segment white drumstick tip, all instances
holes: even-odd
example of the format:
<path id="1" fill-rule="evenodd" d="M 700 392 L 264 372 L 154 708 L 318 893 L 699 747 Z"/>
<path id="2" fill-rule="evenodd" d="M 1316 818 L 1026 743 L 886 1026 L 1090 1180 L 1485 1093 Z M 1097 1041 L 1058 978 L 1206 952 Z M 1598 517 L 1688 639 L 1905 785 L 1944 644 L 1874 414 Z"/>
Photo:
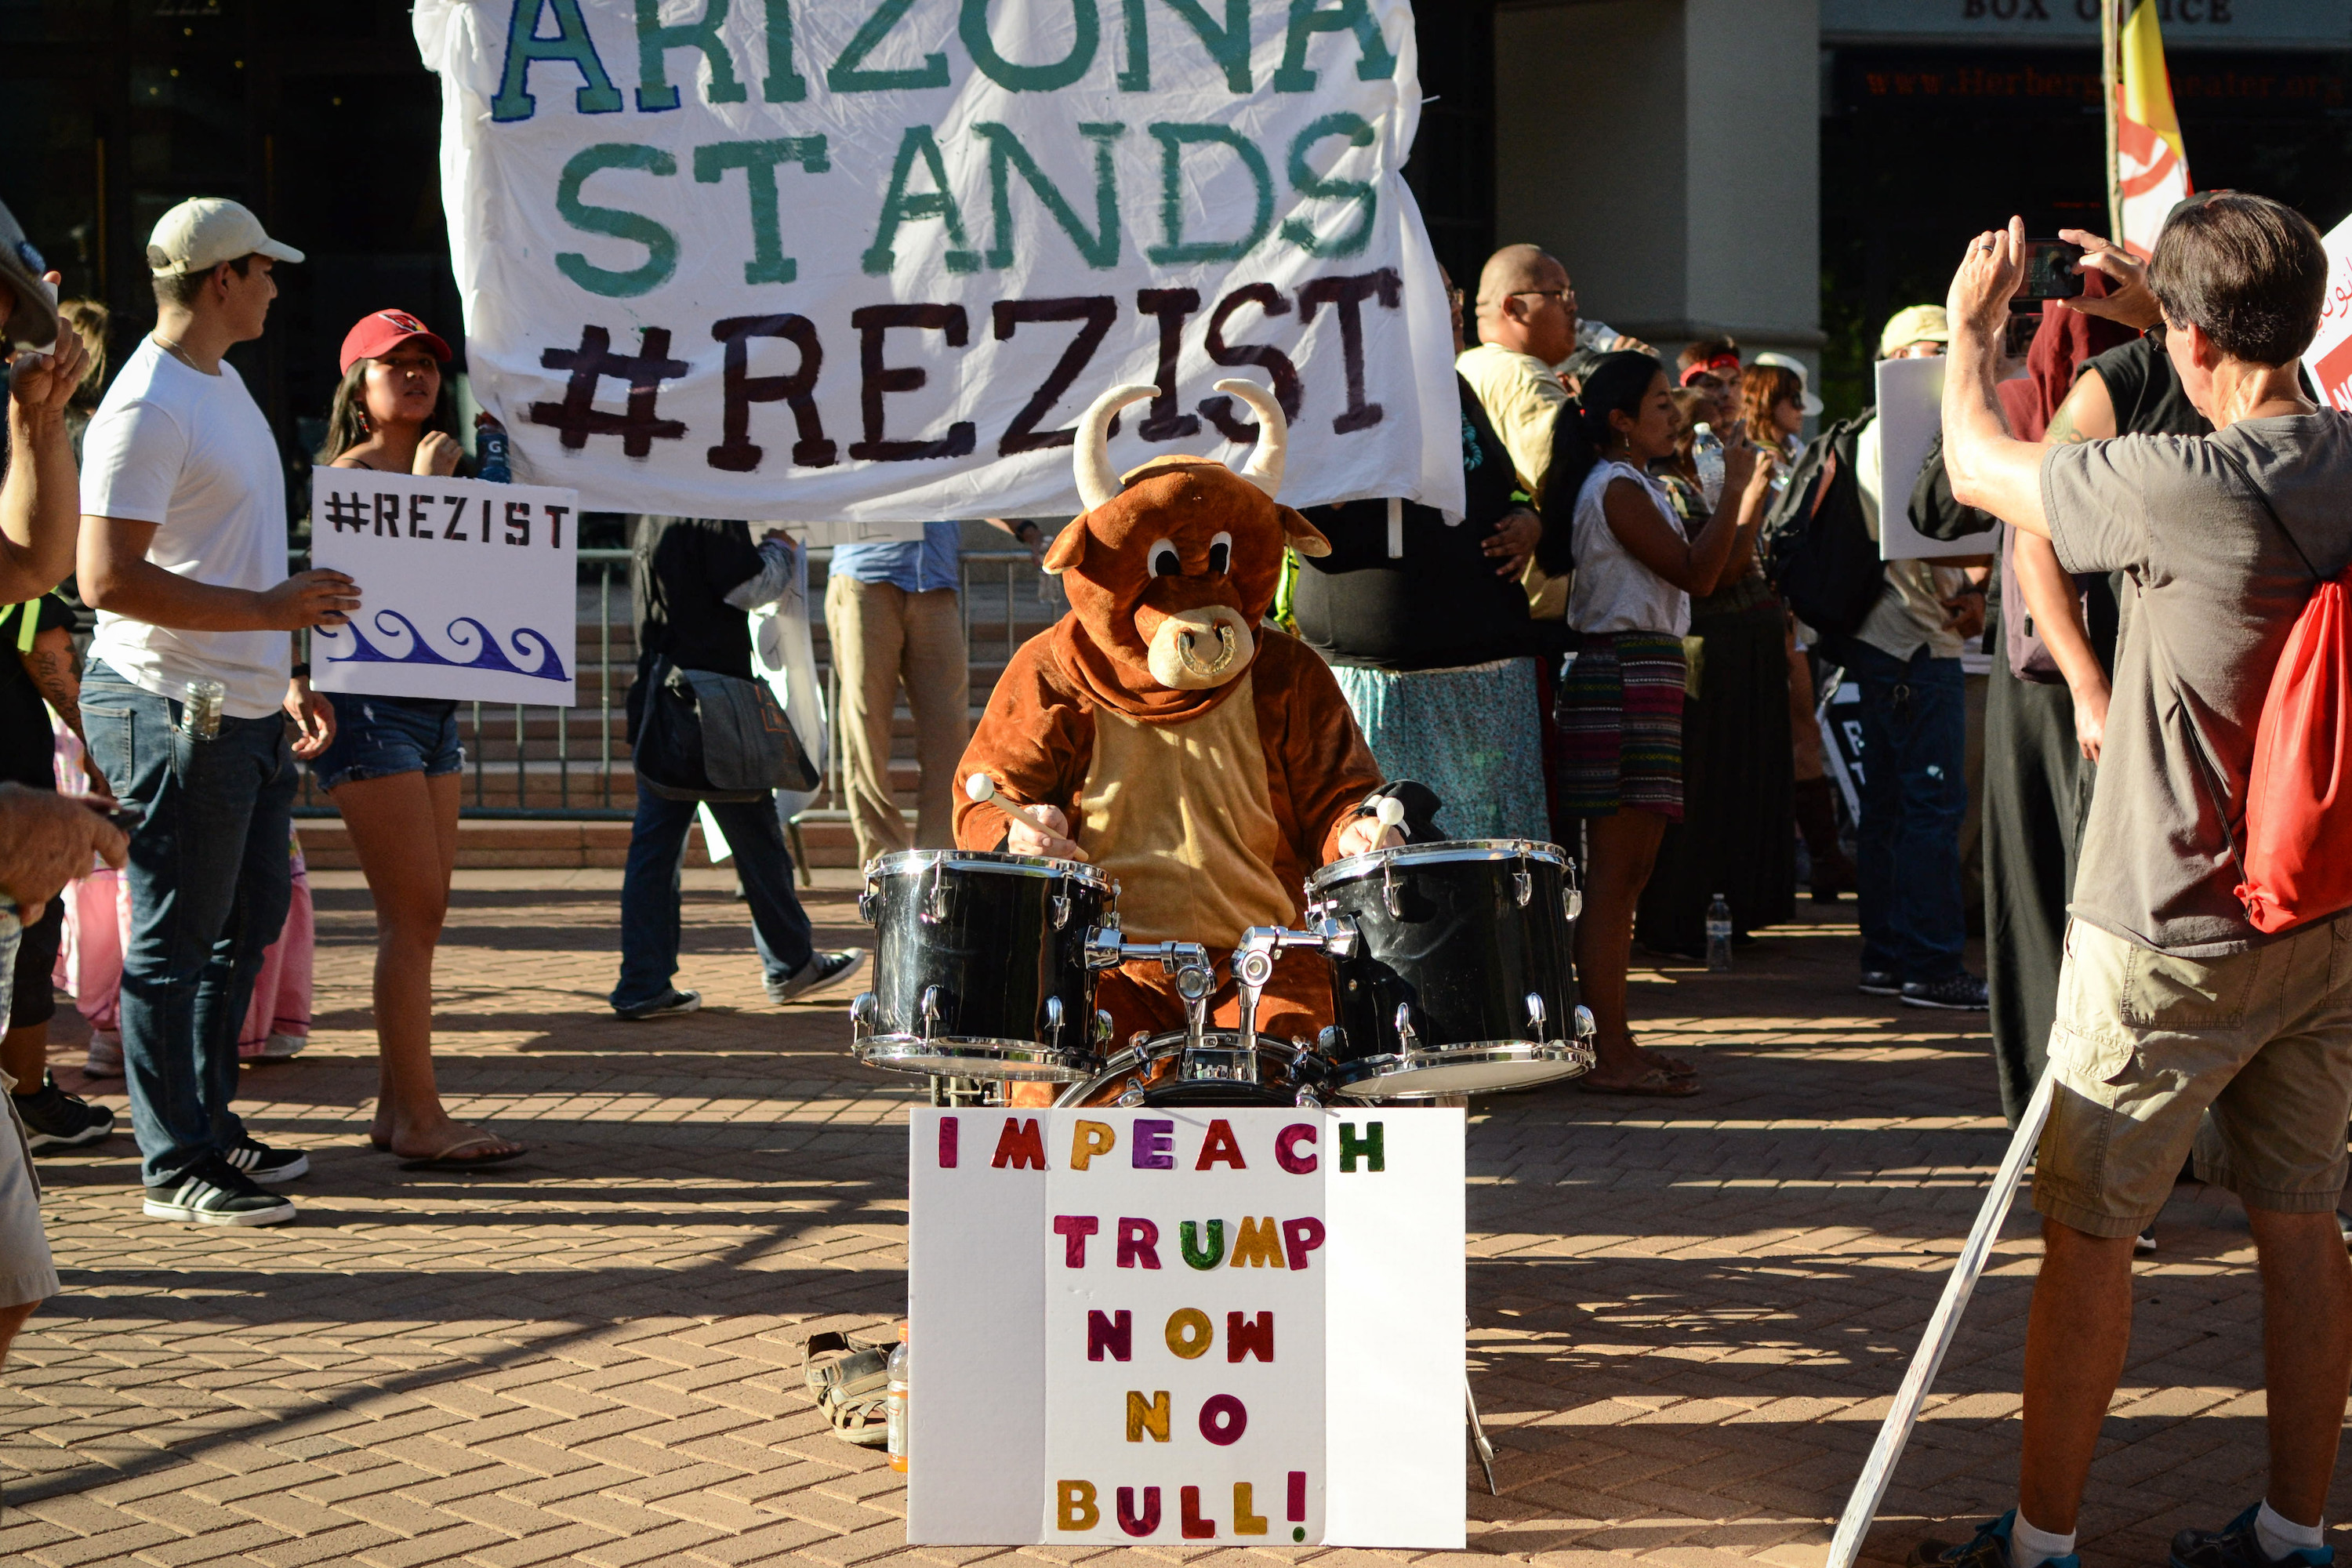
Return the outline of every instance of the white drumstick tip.
<path id="1" fill-rule="evenodd" d="M 1378 821 L 1384 827 L 1395 827 L 1402 824 L 1405 816 L 1405 811 L 1401 802 L 1392 796 L 1381 798 L 1374 813 Z"/>
<path id="2" fill-rule="evenodd" d="M 974 772 L 965 782 L 965 793 L 970 800 L 975 803 L 988 803 L 996 794 L 994 783 L 989 775 L 982 772 Z"/>

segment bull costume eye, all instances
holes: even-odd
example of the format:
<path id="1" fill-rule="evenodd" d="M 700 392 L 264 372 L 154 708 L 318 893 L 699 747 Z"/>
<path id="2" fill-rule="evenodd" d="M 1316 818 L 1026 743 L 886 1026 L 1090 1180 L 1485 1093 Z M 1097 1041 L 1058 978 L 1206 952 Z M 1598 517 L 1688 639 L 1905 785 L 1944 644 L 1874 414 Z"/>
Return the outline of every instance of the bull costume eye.
<path id="1" fill-rule="evenodd" d="M 1156 577 L 1179 575 L 1181 570 L 1181 560 L 1171 540 L 1163 538 L 1154 542 L 1149 550 L 1147 557 L 1150 575 Z"/>
<path id="2" fill-rule="evenodd" d="M 1213 574 L 1223 574 L 1229 572 L 1233 540 L 1228 532 L 1220 531 L 1212 540 L 1208 554 L 1209 572 Z"/>

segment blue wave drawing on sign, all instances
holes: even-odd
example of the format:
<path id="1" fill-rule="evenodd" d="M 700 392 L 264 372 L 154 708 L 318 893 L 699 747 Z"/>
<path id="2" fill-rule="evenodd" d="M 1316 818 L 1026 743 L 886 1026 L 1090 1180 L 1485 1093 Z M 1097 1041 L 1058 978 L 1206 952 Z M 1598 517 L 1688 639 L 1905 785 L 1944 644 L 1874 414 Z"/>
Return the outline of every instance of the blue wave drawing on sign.
<path id="1" fill-rule="evenodd" d="M 409 640 L 409 651 L 404 654 L 385 652 L 368 640 L 357 622 L 348 623 L 340 630 L 349 635 L 356 647 L 351 653 L 328 653 L 328 661 L 425 665 L 499 672 L 560 682 L 571 679 L 554 644 L 536 629 L 518 626 L 509 639 L 517 655 L 529 655 L 526 638 L 541 651 L 537 668 L 520 668 L 489 630 L 475 618 L 461 616 L 450 623 L 446 633 L 462 652 L 478 637 L 481 645 L 471 658 L 450 658 L 437 652 L 407 618 L 393 609 L 378 610 L 374 618 L 379 633 L 388 637 L 404 632 Z"/>

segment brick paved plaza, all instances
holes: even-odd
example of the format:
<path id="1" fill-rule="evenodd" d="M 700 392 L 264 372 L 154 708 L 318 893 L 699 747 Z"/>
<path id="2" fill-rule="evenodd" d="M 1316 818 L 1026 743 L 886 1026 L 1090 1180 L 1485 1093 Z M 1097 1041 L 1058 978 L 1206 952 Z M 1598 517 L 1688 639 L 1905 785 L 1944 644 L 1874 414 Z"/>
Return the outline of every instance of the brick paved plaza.
<path id="1" fill-rule="evenodd" d="M 141 1219 L 130 1139 L 44 1163 L 47 1217 L 67 1292 L 33 1321 L 0 1384 L 0 1562 L 37 1563 L 734 1564 L 992 1555 L 903 1547 L 904 1490 L 877 1454 L 837 1442 L 801 1394 L 798 1343 L 814 1329 L 881 1325 L 904 1306 L 904 1114 L 918 1089 L 852 1065 L 840 1005 L 765 1006 L 740 916 L 719 873 L 692 872 L 685 973 L 713 1006 L 698 1017 L 625 1026 L 603 1007 L 615 964 L 614 872 L 462 872 L 441 968 L 443 1081 L 454 1111 L 522 1135 L 530 1159 L 474 1178 L 404 1173 L 363 1142 L 375 1065 L 366 1007 L 372 920 L 355 873 L 320 873 L 320 1029 L 301 1059 L 247 1072 L 244 1109 L 259 1136 L 310 1151 L 297 1225 L 261 1231 L 182 1227 Z M 1854 933 L 1834 920 L 1775 932 L 1728 977 L 1673 969 L 1635 986 L 1650 1040 L 1696 1049 L 1709 1089 L 1685 1102 L 1604 1100 L 1558 1090 L 1508 1098 L 1470 1124 L 1473 1383 L 1500 1448 L 1501 1498 L 1469 1490 L 1472 1549 L 1562 1563 L 1610 1551 L 1683 1568 L 1748 1559 L 1811 1568 L 2006 1139 L 1975 1020 L 1906 1011 L 1853 994 Z M 2263 1462 L 2258 1302 L 2244 1219 L 2230 1199 L 2181 1188 L 2139 1273 L 2137 1337 L 2083 1525 L 2091 1563 L 2157 1563 L 2173 1528 L 2219 1522 L 2258 1494 Z M 2011 1500 L 2022 1321 L 2037 1249 L 2030 1219 L 2013 1219 L 1887 1502 L 1871 1554 L 1896 1560 L 1927 1520 L 1972 1520 Z M 812 904 L 834 938 L 864 942 L 843 873 Z"/>

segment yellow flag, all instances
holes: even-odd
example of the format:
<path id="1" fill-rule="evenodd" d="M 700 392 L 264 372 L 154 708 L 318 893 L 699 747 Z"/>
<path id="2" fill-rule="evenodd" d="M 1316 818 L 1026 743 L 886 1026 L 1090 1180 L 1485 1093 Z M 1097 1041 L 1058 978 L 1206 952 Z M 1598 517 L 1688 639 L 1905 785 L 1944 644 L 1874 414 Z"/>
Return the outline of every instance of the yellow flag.
<path id="1" fill-rule="evenodd" d="M 2119 66 L 2115 104 L 2116 166 L 2111 174 L 2120 196 L 2123 233 L 2117 237 L 2129 250 L 2144 258 L 2150 254 L 2158 232 L 2173 206 L 2192 191 L 2186 149 L 2173 101 L 2159 30 L 2157 0 L 2113 0 L 2119 9 L 2118 44 Z"/>

